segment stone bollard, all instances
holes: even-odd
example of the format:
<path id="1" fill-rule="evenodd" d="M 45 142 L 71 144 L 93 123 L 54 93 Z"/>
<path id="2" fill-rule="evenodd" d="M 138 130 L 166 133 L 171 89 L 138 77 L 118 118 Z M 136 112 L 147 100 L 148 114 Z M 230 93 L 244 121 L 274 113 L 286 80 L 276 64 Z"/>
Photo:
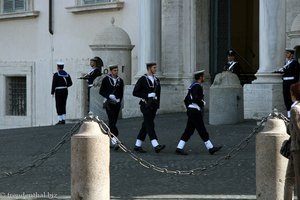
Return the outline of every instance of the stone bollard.
<path id="1" fill-rule="evenodd" d="M 285 176 L 288 159 L 287 159 L 280 154 L 280 149 L 283 141 L 288 138 L 288 134 L 286 132 L 286 127 L 284 121 L 280 119 L 273 118 L 266 121 L 264 128 L 261 132 L 257 134 L 256 139 L 256 194 L 257 200 L 270 200 L 268 199 L 277 200 L 283 200 L 283 196 Z"/>
<path id="2" fill-rule="evenodd" d="M 71 137 L 71 200 L 110 200 L 110 175 L 109 171 L 110 159 L 109 137 L 102 132 L 100 128 L 98 123 L 93 121 L 91 119 L 84 122 L 81 127 L 78 133 Z"/>
<path id="3" fill-rule="evenodd" d="M 244 121 L 243 102 L 243 89 L 240 83 L 240 81 L 236 74 L 226 71 L 221 73 L 217 74 L 209 92 L 210 96 L 209 109 L 209 124 L 215 125 L 226 124 L 233 124 Z"/>

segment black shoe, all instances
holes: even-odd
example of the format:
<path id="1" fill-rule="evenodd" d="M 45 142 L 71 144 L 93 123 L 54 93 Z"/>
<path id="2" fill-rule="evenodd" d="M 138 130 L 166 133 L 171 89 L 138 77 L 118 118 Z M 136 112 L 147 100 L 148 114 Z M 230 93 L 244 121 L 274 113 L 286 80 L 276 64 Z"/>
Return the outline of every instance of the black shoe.
<path id="1" fill-rule="evenodd" d="M 114 152 L 115 151 L 118 151 L 119 147 L 120 148 L 118 144 L 115 144 L 113 147 Z"/>
<path id="2" fill-rule="evenodd" d="M 61 120 L 63 121 L 60 121 L 54 125 L 64 125 L 65 124 L 65 120 Z"/>
<path id="3" fill-rule="evenodd" d="M 164 145 L 156 145 L 158 146 L 154 147 L 154 149 L 156 153 L 160 153 L 160 151 L 164 149 L 166 146 Z"/>
<path id="4" fill-rule="evenodd" d="M 135 151 L 139 153 L 144 153 L 148 152 L 146 151 L 141 147 L 136 146 L 134 147 L 134 151 Z"/>
<path id="5" fill-rule="evenodd" d="M 183 149 L 177 148 L 176 149 L 175 153 L 178 155 L 188 155 L 188 153 L 186 153 Z"/>
<path id="6" fill-rule="evenodd" d="M 212 155 L 218 151 L 223 147 L 221 146 L 216 146 L 218 147 L 214 147 L 209 149 L 209 153 Z"/>

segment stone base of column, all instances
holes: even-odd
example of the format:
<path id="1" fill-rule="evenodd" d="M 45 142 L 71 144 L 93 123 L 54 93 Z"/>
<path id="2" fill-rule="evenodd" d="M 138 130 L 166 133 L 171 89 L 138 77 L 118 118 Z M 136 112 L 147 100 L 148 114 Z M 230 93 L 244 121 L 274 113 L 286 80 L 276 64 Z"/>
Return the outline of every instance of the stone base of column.
<path id="1" fill-rule="evenodd" d="M 94 87 L 90 88 L 90 109 L 89 111 L 93 112 L 94 115 L 100 117 L 98 118 L 102 120 L 106 120 L 108 119 L 107 116 L 105 109 L 103 107 L 103 103 L 104 99 L 99 93 L 100 87 Z"/>
<path id="2" fill-rule="evenodd" d="M 122 112 L 122 118 L 126 118 L 137 117 L 142 116 L 142 112 L 141 114 L 139 103 L 140 99 L 132 95 L 133 91 L 135 85 L 125 85 L 124 88 L 124 96 L 123 98 L 124 106 L 121 112 Z"/>
<path id="3" fill-rule="evenodd" d="M 209 119 L 209 124 L 215 125 L 226 124 L 233 124 L 241 122 L 244 120 L 243 93 L 243 89 L 240 83 L 240 81 L 237 75 L 227 71 L 225 71 L 216 75 L 214 82 L 210 88 L 210 96 Z"/>
<path id="4" fill-rule="evenodd" d="M 243 89 L 244 91 L 244 119 L 260 119 L 266 116 L 271 113 L 274 108 L 277 108 L 280 113 L 286 114 L 282 92 L 282 84 L 281 75 L 277 74 L 265 73 L 256 74 L 257 79 L 251 84 L 245 84 Z"/>

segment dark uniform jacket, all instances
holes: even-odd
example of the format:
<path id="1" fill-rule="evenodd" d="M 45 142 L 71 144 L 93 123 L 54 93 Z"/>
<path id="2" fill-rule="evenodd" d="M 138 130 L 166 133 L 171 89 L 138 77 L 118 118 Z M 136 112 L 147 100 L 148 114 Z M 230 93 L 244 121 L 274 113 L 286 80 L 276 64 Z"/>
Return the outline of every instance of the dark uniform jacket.
<path id="1" fill-rule="evenodd" d="M 134 88 L 133 92 L 133 96 L 135 96 L 141 98 L 140 105 L 145 104 L 146 104 L 147 101 L 149 101 L 148 94 L 153 92 L 156 93 L 157 107 L 159 109 L 161 88 L 159 79 L 157 77 L 153 76 L 154 78 L 154 85 L 152 82 L 147 76 L 146 74 L 139 78 Z"/>
<path id="2" fill-rule="evenodd" d="M 56 89 L 63 89 L 72 86 L 72 82 L 71 77 L 67 72 L 63 70 L 60 70 L 53 75 L 52 86 L 51 92 L 52 96 L 54 94 Z"/>
<path id="3" fill-rule="evenodd" d="M 224 71 L 231 71 L 231 72 L 236 74 L 238 77 L 240 74 L 240 66 L 238 62 L 234 61 L 233 62 L 235 63 L 229 62 L 227 62 L 224 67 Z"/>
<path id="4" fill-rule="evenodd" d="M 99 68 L 95 68 L 94 70 L 89 73 L 88 80 L 88 85 L 92 85 L 94 80 L 99 76 L 103 75 L 102 74 Z"/>
<path id="5" fill-rule="evenodd" d="M 187 107 L 190 105 L 188 104 L 196 103 L 202 110 L 204 106 L 203 98 L 204 99 L 203 89 L 200 83 L 194 82 L 189 88 L 188 95 L 187 93 L 186 99 L 188 99 L 189 100 L 185 100 L 186 106 Z"/>
<path id="6" fill-rule="evenodd" d="M 120 103 L 122 101 L 124 92 L 124 84 L 123 80 L 119 77 L 116 78 L 116 84 L 114 84 L 114 82 L 113 78 L 110 74 L 103 78 L 99 93 L 104 97 L 107 99 L 109 99 L 109 95 L 113 94 L 114 95 L 116 96 L 116 99 L 120 99 Z"/>
<path id="7" fill-rule="evenodd" d="M 100 69 L 96 67 L 97 68 L 95 68 L 83 77 L 80 79 L 87 79 L 88 81 L 88 87 L 92 87 L 93 83 L 93 82 L 97 77 L 102 75 L 102 73 Z"/>
<path id="8" fill-rule="evenodd" d="M 295 82 L 298 82 L 299 78 L 299 74 L 300 70 L 299 63 L 295 60 L 293 59 L 288 65 L 283 67 L 279 70 L 276 72 L 282 73 L 283 80 L 287 80 Z"/>

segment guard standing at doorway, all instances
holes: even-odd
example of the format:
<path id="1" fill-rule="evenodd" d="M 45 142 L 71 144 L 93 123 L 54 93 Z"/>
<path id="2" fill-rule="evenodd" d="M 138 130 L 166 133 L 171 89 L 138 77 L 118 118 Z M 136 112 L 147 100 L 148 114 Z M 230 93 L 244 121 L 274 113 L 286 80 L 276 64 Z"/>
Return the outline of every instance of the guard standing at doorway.
<path id="1" fill-rule="evenodd" d="M 195 129 L 197 130 L 207 149 L 210 154 L 213 154 L 218 151 L 223 147 L 221 146 L 214 146 L 210 140 L 209 135 L 205 127 L 203 119 L 203 115 L 205 103 L 204 98 L 203 89 L 201 85 L 204 81 L 204 70 L 194 72 L 194 78 L 195 80 L 190 87 L 184 101 L 187 109 L 187 113 L 188 119 L 185 130 L 181 137 L 176 149 L 175 153 L 179 155 L 189 155 L 183 149 L 186 143 L 194 133 Z"/>
<path id="2" fill-rule="evenodd" d="M 230 49 L 227 52 L 227 62 L 224 67 L 224 71 L 229 71 L 235 74 L 239 77 L 240 75 L 240 65 L 236 59 L 236 52 L 234 50 Z"/>
<path id="3" fill-rule="evenodd" d="M 284 66 L 273 72 L 276 73 L 281 73 L 283 82 L 282 81 L 283 96 L 288 118 L 290 118 L 290 111 L 292 103 L 293 103 L 291 98 L 290 91 L 290 86 L 293 84 L 298 82 L 299 81 L 299 77 L 300 67 L 298 62 L 294 59 L 294 55 L 295 51 L 294 49 L 286 49 L 286 62 Z"/>
<path id="4" fill-rule="evenodd" d="M 160 82 L 158 78 L 153 75 L 156 73 L 157 68 L 156 63 L 152 62 L 146 64 L 147 70 L 147 74 L 145 74 L 139 78 L 134 88 L 133 92 L 133 96 L 141 98 L 140 103 L 140 109 L 143 115 L 143 119 L 142 126 L 140 130 L 135 144 L 134 151 L 141 153 L 147 152 L 142 148 L 142 144 L 145 139 L 147 134 L 148 134 L 152 145 L 156 153 L 158 153 L 165 148 L 165 145 L 159 145 L 158 140 L 154 127 L 154 121 L 156 114 L 158 108 L 160 103 L 160 95 L 161 89 Z"/>
<path id="5" fill-rule="evenodd" d="M 110 73 L 103 78 L 99 93 L 105 98 L 104 107 L 108 116 L 109 124 L 110 131 L 116 136 L 120 135 L 119 134 L 118 128 L 116 126 L 117 121 L 119 114 L 121 106 L 121 102 L 123 98 L 124 90 L 124 84 L 123 79 L 121 79 L 118 75 L 118 65 L 110 65 L 109 67 Z M 114 150 L 118 150 L 120 148 L 119 147 L 116 143 L 116 139 L 112 137 L 112 142 Z"/>

